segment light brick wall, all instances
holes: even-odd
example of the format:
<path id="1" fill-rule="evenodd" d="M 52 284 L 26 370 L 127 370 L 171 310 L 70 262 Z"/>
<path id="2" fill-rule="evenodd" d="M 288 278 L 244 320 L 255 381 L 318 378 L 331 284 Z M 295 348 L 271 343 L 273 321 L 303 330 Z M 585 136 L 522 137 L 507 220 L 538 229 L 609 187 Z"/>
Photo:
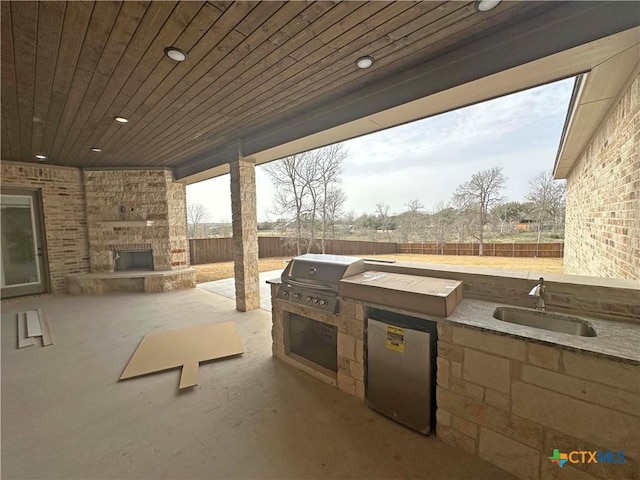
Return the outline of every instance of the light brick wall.
<path id="1" fill-rule="evenodd" d="M 523 479 L 578 478 L 586 480 L 598 478 L 624 479 L 638 478 L 640 454 L 638 441 L 640 428 L 640 366 L 609 360 L 595 356 L 462 327 L 443 322 L 438 324 L 437 416 L 437 435 L 440 439 L 465 451 L 475 454 Z M 578 450 L 625 452 L 626 464 L 567 464 L 561 469 L 548 459 L 556 448 L 565 453 Z"/>
<path id="2" fill-rule="evenodd" d="M 84 174 L 87 208 L 87 220 L 91 253 L 91 271 L 96 273 L 114 271 L 113 253 L 114 247 L 124 245 L 149 245 L 153 252 L 154 270 L 177 270 L 189 267 L 189 258 L 186 219 L 186 191 L 184 185 L 174 182 L 171 170 L 85 170 Z M 153 226 L 116 226 L 103 223 L 115 221 L 153 221 Z M 121 212 L 121 206 L 125 211 Z"/>
<path id="3" fill-rule="evenodd" d="M 82 174 L 80 169 L 28 164 L 24 163 L 2 162 L 2 172 L 1 183 L 3 187 L 15 187 L 40 189 L 42 195 L 46 243 L 49 265 L 51 292 L 58 294 L 67 292 L 68 288 L 67 274 L 84 273 L 89 272 L 89 254 Z"/>
<path id="4" fill-rule="evenodd" d="M 640 77 L 637 76 L 567 177 L 567 196 L 564 267 L 565 273 L 603 277 L 640 279 Z"/>

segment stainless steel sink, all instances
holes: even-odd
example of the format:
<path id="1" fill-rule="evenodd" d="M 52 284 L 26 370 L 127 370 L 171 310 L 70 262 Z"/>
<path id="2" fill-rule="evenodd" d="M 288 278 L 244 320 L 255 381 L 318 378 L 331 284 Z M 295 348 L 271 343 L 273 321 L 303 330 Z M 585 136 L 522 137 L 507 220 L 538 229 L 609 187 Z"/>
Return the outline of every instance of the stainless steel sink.
<path id="1" fill-rule="evenodd" d="M 591 337 L 597 336 L 596 331 L 590 323 L 582 319 L 576 317 L 546 312 L 507 307 L 497 307 L 493 313 L 493 317 L 502 321 L 556 332 L 580 336 Z"/>

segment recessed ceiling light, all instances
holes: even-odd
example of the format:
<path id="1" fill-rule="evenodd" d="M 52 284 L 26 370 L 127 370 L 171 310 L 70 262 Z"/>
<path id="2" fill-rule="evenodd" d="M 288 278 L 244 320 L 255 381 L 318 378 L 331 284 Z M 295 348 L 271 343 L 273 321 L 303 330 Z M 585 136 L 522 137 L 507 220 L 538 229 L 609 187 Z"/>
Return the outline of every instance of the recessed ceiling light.
<path id="1" fill-rule="evenodd" d="M 180 62 L 184 61 L 187 57 L 187 54 L 182 50 L 178 48 L 174 47 L 169 47 L 165 48 L 165 54 L 170 58 L 175 61 Z"/>
<path id="2" fill-rule="evenodd" d="M 124 123 L 128 123 L 129 120 L 127 118 L 119 116 L 115 116 L 117 117 L 114 117 L 114 120 L 119 123 L 124 124 Z"/>
<path id="3" fill-rule="evenodd" d="M 96 152 L 101 152 L 102 150 L 102 149 L 98 147 L 95 147 L 91 148 L 91 151 Z"/>
<path id="4" fill-rule="evenodd" d="M 358 58 L 356 62 L 357 67 L 361 69 L 365 69 L 370 67 L 373 65 L 374 61 L 373 57 L 369 56 L 364 56 L 359 58 Z"/>
<path id="5" fill-rule="evenodd" d="M 41 154 L 37 154 L 36 156 L 35 154 L 35 158 L 41 161 L 43 161 L 47 159 L 46 155 Z"/>
<path id="6" fill-rule="evenodd" d="M 480 12 L 485 12 L 490 10 L 496 7 L 501 1 L 502 0 L 477 0 L 474 5 L 476 10 Z"/>

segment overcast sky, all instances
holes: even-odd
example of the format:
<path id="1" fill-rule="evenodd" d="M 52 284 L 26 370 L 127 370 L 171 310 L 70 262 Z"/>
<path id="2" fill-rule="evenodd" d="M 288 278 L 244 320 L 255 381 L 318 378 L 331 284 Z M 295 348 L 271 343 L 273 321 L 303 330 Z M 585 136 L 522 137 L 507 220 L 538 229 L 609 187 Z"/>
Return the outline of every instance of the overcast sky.
<path id="1" fill-rule="evenodd" d="M 528 181 L 541 171 L 552 169 L 573 85 L 573 79 L 566 80 L 514 94 L 344 142 L 349 155 L 344 162 L 343 185 L 347 198 L 344 210 L 357 213 L 373 213 L 377 203 L 389 204 L 392 213 L 401 213 L 409 201 L 417 198 L 429 211 L 441 202 L 447 203 L 458 185 L 468 180 L 474 172 L 494 167 L 502 167 L 507 180 L 507 187 L 504 193 L 509 200 L 522 201 L 528 190 Z M 212 222 L 231 222 L 229 175 L 187 186 L 187 203 L 201 203 L 207 207 Z M 256 168 L 258 221 L 276 220 L 269 212 L 272 204 L 272 185 L 262 166 Z"/>

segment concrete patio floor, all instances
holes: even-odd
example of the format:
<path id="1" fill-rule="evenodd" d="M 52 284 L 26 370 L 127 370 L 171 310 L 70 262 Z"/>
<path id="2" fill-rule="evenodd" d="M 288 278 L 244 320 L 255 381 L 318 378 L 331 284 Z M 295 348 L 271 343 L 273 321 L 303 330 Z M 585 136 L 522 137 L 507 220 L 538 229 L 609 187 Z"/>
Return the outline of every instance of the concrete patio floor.
<path id="1" fill-rule="evenodd" d="M 271 298 L 270 285 L 266 283 L 269 280 L 280 278 L 283 269 L 280 269 L 259 273 L 260 294 L 260 307 L 265 310 L 271 311 Z M 201 283 L 197 285 L 197 287 L 235 300 L 235 278 L 229 278 L 215 281 Z"/>
<path id="2" fill-rule="evenodd" d="M 277 361 L 271 355 L 270 314 L 263 309 L 243 314 L 236 311 L 233 300 L 200 289 L 154 294 L 117 294 L 101 296 L 43 296 L 2 303 L 2 478 L 99 478 L 103 479 L 156 478 L 351 478 L 508 479 L 514 476 L 432 437 L 424 437 L 373 412 L 363 403 Z M 235 320 L 245 348 L 244 356 L 200 365 L 198 387 L 178 393 L 179 369 L 119 382 L 118 378 L 143 335 L 205 323 Z M 45 307 L 53 331 L 55 346 L 17 349 L 15 312 Z"/>

